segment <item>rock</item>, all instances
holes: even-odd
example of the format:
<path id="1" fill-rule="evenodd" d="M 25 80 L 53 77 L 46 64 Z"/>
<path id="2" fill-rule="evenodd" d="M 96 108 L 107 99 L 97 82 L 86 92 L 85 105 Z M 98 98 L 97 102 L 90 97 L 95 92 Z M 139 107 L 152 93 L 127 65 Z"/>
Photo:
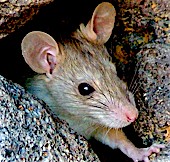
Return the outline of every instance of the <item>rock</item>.
<path id="1" fill-rule="evenodd" d="M 142 50 L 137 54 L 136 61 L 136 73 L 134 81 L 132 84 L 137 89 L 134 89 L 135 93 L 136 103 L 137 107 L 139 110 L 139 116 L 137 120 L 134 124 L 135 130 L 138 134 L 143 140 L 144 144 L 149 145 L 153 143 L 162 143 L 166 145 L 166 148 L 162 150 L 160 154 L 152 161 L 159 162 L 157 161 L 166 162 L 170 162 L 170 46 L 163 44 L 152 43 L 154 44 L 148 44 L 142 48 Z"/>
<path id="2" fill-rule="evenodd" d="M 7 36 L 9 34 L 13 32 L 20 27 L 24 25 L 27 21 L 32 19 L 34 15 L 36 15 L 42 7 L 54 1 L 52 0 L 13 0 L 9 1 L 5 0 L 0 0 L 0 39 Z"/>
<path id="3" fill-rule="evenodd" d="M 7 80 L 0 75 L 0 139 L 0 161 L 9 161 L 16 162 L 23 161 L 34 161 L 63 162 L 88 161 L 86 162 L 92 161 L 99 162 L 98 158 L 88 143 L 82 136 L 78 135 L 69 127 L 67 123 L 61 120 L 49 112 L 45 103 L 34 96 L 28 93 L 19 85 Z"/>
<path id="4" fill-rule="evenodd" d="M 117 62 L 117 67 L 124 70 L 121 71 L 122 75 L 126 75 L 126 73 L 129 73 L 129 67 L 126 66 L 127 64 L 132 62 L 135 55 L 139 52 L 142 47 L 148 43 L 154 42 L 157 43 L 170 44 L 170 6 L 170 0 L 137 0 L 139 1 L 133 0 L 132 1 L 126 0 L 110 0 L 116 7 L 116 13 L 117 11 L 116 19 L 116 23 L 113 32 L 113 36 L 110 40 L 110 45 L 108 42 L 108 47 L 110 52 Z"/>
<path id="5" fill-rule="evenodd" d="M 113 56 L 116 63 L 119 76 L 127 82 L 130 89 L 134 92 L 136 101 L 137 108 L 139 109 L 139 117 L 134 126 L 136 132 L 142 139 L 144 144 L 148 146 L 154 143 L 162 143 L 166 144 L 166 148 L 156 158 L 152 158 L 152 161 L 156 161 L 170 162 L 170 141 L 170 74 L 170 27 L 170 0 L 134 0 L 130 1 L 126 0 L 123 1 L 119 0 L 111 0 L 112 3 L 116 5 L 117 14 L 115 27 L 113 31 L 113 36 L 110 40 L 110 44 L 108 44 L 109 51 Z"/>

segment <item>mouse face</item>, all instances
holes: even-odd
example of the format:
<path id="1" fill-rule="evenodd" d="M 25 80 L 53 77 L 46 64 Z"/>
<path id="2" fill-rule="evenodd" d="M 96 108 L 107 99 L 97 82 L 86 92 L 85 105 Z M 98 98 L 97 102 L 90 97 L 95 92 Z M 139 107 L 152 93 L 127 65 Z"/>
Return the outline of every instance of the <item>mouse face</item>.
<path id="1" fill-rule="evenodd" d="M 125 83 L 120 80 L 117 75 L 115 66 L 112 62 L 104 45 L 110 36 L 114 25 L 115 9 L 110 3 L 104 2 L 95 9 L 92 18 L 85 27 L 82 23 L 79 28 L 70 38 L 64 39 L 57 43 L 52 37 L 45 33 L 37 31 L 29 33 L 23 40 L 22 47 L 23 56 L 30 67 L 39 74 L 39 75 L 32 80 L 30 88 L 37 96 L 46 101 L 54 112 L 65 119 L 87 122 L 101 125 L 112 128 L 121 128 L 131 123 L 137 118 L 138 112 L 135 106 L 132 94 L 127 89 Z"/>
<path id="2" fill-rule="evenodd" d="M 72 115 L 75 115 L 80 118 L 84 118 L 93 122 L 99 123 L 105 125 L 109 127 L 120 128 L 125 126 L 129 124 L 134 121 L 137 117 L 137 111 L 134 103 L 133 96 L 127 89 L 125 83 L 120 80 L 117 75 L 116 71 L 115 66 L 111 61 L 106 49 L 103 45 L 98 45 L 92 44 L 87 41 L 80 42 L 76 40 L 71 40 L 70 43 L 64 43 L 63 52 L 66 57 L 61 67 L 56 70 L 53 75 L 53 79 L 50 80 L 47 86 L 51 94 L 55 99 L 57 105 L 64 108 L 64 113 L 68 113 Z M 83 46 L 86 44 L 88 46 Z"/>

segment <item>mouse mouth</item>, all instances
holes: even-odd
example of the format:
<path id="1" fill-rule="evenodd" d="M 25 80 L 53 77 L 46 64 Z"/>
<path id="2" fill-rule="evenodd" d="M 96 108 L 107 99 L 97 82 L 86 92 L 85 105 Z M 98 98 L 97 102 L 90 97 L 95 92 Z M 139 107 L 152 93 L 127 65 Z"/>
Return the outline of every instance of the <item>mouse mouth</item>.
<path id="1" fill-rule="evenodd" d="M 131 124 L 132 123 L 128 122 L 118 120 L 117 122 L 112 124 L 112 128 L 122 128 L 127 126 Z"/>
<path id="2" fill-rule="evenodd" d="M 115 116 L 111 118 L 113 119 L 109 119 L 113 121 L 111 123 L 110 121 L 110 126 L 108 127 L 117 128 L 121 128 L 125 127 L 129 125 L 135 121 L 135 119 L 127 118 L 129 117 L 125 114 L 119 114 L 121 115 L 116 114 L 118 115 L 113 115 Z"/>
<path id="3" fill-rule="evenodd" d="M 129 122 L 126 120 L 121 120 L 117 117 L 110 115 L 110 117 L 106 117 L 100 118 L 98 119 L 100 124 L 106 127 L 112 128 L 116 128 L 117 129 L 125 127 L 131 124 L 131 122 Z"/>
<path id="4" fill-rule="evenodd" d="M 116 128 L 122 128 L 127 126 L 134 122 L 137 118 L 138 116 L 138 112 L 133 106 L 133 109 L 131 109 L 131 106 L 128 110 L 128 106 L 127 106 L 124 111 L 120 111 L 118 108 L 117 112 L 115 108 L 114 112 L 112 111 L 108 112 L 110 117 L 108 117 L 110 118 L 105 120 L 107 120 L 107 124 L 109 127 Z"/>
<path id="5" fill-rule="evenodd" d="M 112 104 L 109 105 L 109 110 L 107 112 L 108 115 L 106 116 L 109 116 L 111 122 L 112 121 L 110 125 L 112 125 L 112 127 L 117 128 L 122 128 L 129 125 L 135 121 L 137 119 L 138 115 L 138 111 L 135 106 L 134 107 L 131 103 L 125 102 L 116 102 L 114 105 Z"/>

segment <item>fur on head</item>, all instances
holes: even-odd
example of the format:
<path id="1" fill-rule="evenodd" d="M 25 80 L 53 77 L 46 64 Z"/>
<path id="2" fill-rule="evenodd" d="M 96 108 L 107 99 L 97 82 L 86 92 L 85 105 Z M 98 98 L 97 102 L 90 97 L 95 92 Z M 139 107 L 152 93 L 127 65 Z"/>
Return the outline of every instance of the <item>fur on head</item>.
<path id="1" fill-rule="evenodd" d="M 85 27 L 84 23 L 80 25 L 80 29 L 73 33 L 71 38 L 57 43 L 51 36 L 43 32 L 37 31 L 31 32 L 26 35 L 22 42 L 22 53 L 27 64 L 36 72 L 40 74 L 32 80 L 29 90 L 49 104 L 52 110 L 61 117 L 67 121 L 69 120 L 85 122 L 89 122 L 95 124 L 99 124 L 107 127 L 118 128 L 124 127 L 134 121 L 137 117 L 138 113 L 134 103 L 133 96 L 127 89 L 125 83 L 120 80 L 117 75 L 115 66 L 112 62 L 106 49 L 103 44 L 110 38 L 114 24 L 116 13 L 114 7 L 109 2 L 104 2 L 99 4 L 94 11 L 91 19 Z"/>

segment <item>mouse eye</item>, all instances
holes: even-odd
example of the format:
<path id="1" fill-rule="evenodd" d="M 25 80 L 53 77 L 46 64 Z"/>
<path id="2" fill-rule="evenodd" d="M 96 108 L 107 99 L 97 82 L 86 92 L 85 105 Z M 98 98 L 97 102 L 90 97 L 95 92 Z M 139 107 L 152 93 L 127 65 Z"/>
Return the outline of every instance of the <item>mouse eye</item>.
<path id="1" fill-rule="evenodd" d="M 86 83 L 81 83 L 80 85 L 79 83 L 78 89 L 80 94 L 84 96 L 88 95 L 95 91 L 95 89 L 90 85 Z"/>

